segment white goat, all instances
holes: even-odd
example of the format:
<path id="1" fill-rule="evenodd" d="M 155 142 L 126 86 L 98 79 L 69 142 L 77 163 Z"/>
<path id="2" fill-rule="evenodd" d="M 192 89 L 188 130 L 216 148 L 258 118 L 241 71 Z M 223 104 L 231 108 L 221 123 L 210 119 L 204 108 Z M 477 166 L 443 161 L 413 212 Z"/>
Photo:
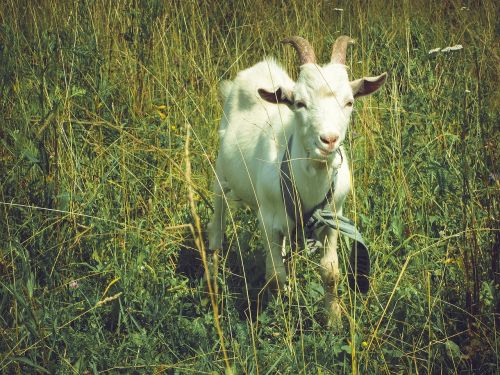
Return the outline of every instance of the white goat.
<path id="1" fill-rule="evenodd" d="M 228 203 L 249 206 L 257 212 L 261 230 L 267 250 L 266 261 L 266 280 L 277 289 L 286 283 L 286 273 L 282 257 L 283 239 L 291 237 L 295 224 L 286 211 L 280 181 L 281 175 L 280 166 L 284 158 L 290 161 L 290 170 L 302 205 L 301 210 L 306 213 L 325 200 L 328 192 L 334 186 L 332 205 L 333 212 L 341 214 L 344 200 L 350 189 L 350 174 L 347 159 L 342 144 L 345 137 L 355 98 L 373 93 L 385 82 L 386 74 L 349 81 L 345 64 L 346 50 L 352 39 L 341 35 L 333 45 L 331 61 L 323 66 L 317 65 L 313 49 L 304 38 L 292 37 L 283 41 L 292 45 L 298 53 L 301 63 L 299 77 L 295 83 L 273 59 L 265 59 L 248 69 L 241 71 L 233 81 L 227 81 L 220 87 L 225 100 L 223 116 L 220 127 L 221 142 L 216 167 L 214 216 L 209 224 L 209 249 L 221 249 L 225 227 L 225 211 Z M 321 262 L 321 273 L 326 293 L 325 297 L 330 323 L 338 323 L 340 316 L 340 307 L 337 294 L 339 275 L 337 248 L 338 231 L 326 227 L 315 236 L 324 244 Z"/>

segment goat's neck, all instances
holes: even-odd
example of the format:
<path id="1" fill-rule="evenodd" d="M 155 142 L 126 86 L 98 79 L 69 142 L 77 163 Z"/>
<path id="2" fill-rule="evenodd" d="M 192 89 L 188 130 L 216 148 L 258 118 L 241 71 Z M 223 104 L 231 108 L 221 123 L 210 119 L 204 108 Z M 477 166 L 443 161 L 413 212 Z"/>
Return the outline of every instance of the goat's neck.
<path id="1" fill-rule="evenodd" d="M 304 148 L 297 134 L 292 139 L 290 154 L 292 162 L 292 168 L 296 187 L 305 206 L 306 210 L 321 202 L 325 197 L 332 184 L 333 175 L 335 168 L 334 162 L 336 158 L 334 157 L 329 160 L 315 160 L 310 157 Z"/>

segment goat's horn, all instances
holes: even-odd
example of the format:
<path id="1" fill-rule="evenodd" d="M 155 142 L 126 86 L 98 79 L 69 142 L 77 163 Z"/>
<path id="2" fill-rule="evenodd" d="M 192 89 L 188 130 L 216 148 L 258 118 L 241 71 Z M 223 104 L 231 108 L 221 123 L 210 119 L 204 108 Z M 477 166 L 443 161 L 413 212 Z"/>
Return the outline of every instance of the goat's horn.
<path id="1" fill-rule="evenodd" d="M 297 36 L 293 36 L 280 41 L 283 43 L 288 43 L 292 45 L 297 52 L 299 56 L 300 60 L 300 64 L 303 65 L 309 63 L 316 63 L 316 57 L 313 49 L 309 42 L 305 39 L 301 37 Z"/>
<path id="2" fill-rule="evenodd" d="M 346 60 L 346 54 L 347 48 L 350 44 L 354 44 L 354 40 L 348 36 L 341 36 L 336 39 L 332 48 L 331 61 L 332 63 L 345 64 Z"/>

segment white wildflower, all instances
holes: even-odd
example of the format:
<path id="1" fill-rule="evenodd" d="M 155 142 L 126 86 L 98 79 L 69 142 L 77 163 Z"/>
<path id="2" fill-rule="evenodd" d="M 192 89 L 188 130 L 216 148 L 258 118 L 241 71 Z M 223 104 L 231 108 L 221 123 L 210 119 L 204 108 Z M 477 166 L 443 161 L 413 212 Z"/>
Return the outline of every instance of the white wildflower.
<path id="1" fill-rule="evenodd" d="M 445 53 L 453 51 L 457 51 L 463 49 L 463 46 L 459 44 L 456 45 L 452 46 L 450 46 L 446 47 L 441 50 L 441 52 Z"/>
<path id="2" fill-rule="evenodd" d="M 439 52 L 446 53 L 463 49 L 463 46 L 460 44 L 459 44 L 452 46 L 448 46 L 444 48 L 435 48 L 428 51 L 429 56 L 430 55 Z"/>
<path id="3" fill-rule="evenodd" d="M 69 283 L 69 288 L 72 289 L 77 289 L 79 286 L 78 281 L 74 280 Z"/>
<path id="4" fill-rule="evenodd" d="M 455 51 L 463 49 L 463 46 L 460 44 L 459 44 L 449 47 L 451 51 Z"/>

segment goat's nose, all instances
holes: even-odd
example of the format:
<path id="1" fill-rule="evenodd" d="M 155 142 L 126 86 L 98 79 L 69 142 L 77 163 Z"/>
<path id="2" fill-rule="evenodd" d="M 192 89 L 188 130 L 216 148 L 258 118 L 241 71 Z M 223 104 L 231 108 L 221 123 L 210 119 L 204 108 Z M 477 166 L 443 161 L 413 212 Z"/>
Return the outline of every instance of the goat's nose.
<path id="1" fill-rule="evenodd" d="M 329 134 L 324 134 L 320 136 L 320 139 L 323 144 L 330 149 L 334 148 L 335 142 L 339 139 L 339 135 L 338 135 L 334 133 L 327 133 Z"/>

